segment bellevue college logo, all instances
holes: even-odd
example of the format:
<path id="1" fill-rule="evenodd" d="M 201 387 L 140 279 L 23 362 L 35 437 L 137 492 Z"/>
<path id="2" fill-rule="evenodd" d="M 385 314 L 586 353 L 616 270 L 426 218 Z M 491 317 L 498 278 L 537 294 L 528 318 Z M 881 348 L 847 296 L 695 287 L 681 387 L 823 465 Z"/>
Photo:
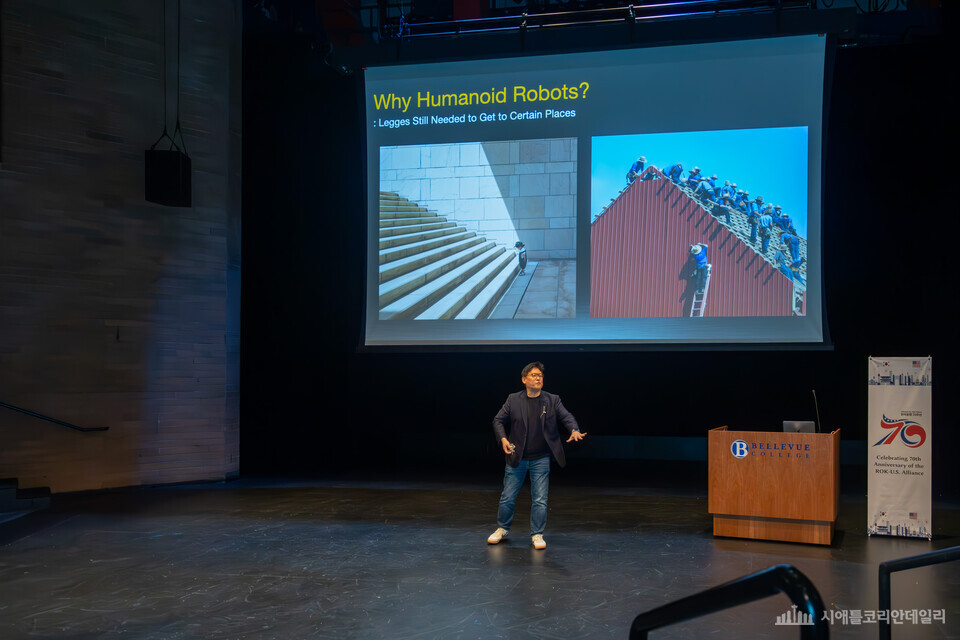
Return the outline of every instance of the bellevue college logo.
<path id="1" fill-rule="evenodd" d="M 926 439 L 925 431 L 921 425 L 915 421 L 905 420 L 890 420 L 884 414 L 880 425 L 884 429 L 890 429 L 893 431 L 888 435 L 886 435 L 872 446 L 889 445 L 896 441 L 898 434 L 903 444 L 910 448 L 916 448 L 922 446 Z M 915 436 L 919 438 L 919 440 L 910 439 Z"/>
<path id="2" fill-rule="evenodd" d="M 743 439 L 739 439 L 731 443 L 731 452 L 734 457 L 739 459 L 747 456 L 748 452 L 748 445 Z"/>

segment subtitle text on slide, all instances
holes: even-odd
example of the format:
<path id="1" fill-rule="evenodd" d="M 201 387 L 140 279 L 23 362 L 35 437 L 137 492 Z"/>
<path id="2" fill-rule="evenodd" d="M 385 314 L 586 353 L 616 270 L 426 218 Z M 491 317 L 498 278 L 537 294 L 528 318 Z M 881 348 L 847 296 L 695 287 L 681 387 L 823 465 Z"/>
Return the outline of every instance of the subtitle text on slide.
<path id="1" fill-rule="evenodd" d="M 372 123 L 374 128 L 385 128 L 396 129 L 414 126 L 437 126 L 482 123 L 498 123 L 522 121 L 567 119 L 576 118 L 576 110 L 572 109 L 561 110 L 557 109 L 545 109 L 545 110 L 493 112 L 474 114 L 454 114 L 422 116 L 415 116 L 408 118 L 375 118 Z"/>

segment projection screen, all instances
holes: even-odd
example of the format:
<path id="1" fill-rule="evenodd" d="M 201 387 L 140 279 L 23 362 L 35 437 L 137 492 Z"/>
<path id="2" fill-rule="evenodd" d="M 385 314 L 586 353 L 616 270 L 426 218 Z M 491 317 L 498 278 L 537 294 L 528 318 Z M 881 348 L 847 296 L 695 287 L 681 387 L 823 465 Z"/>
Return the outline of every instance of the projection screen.
<path id="1" fill-rule="evenodd" d="M 821 280 L 821 156 L 825 38 L 820 35 L 505 59 L 378 67 L 365 70 L 368 222 L 365 327 L 365 345 L 821 343 L 823 339 Z"/>

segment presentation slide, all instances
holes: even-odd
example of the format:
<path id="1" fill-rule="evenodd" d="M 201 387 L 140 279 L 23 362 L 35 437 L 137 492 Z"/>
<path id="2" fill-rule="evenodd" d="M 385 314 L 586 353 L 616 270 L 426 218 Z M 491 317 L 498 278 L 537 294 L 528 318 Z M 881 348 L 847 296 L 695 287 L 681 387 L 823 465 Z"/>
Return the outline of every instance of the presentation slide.
<path id="1" fill-rule="evenodd" d="M 821 299 L 821 151 L 825 38 L 818 36 L 796 37 L 518 58 L 381 67 L 365 70 L 368 214 L 365 345 L 821 343 L 823 339 Z"/>

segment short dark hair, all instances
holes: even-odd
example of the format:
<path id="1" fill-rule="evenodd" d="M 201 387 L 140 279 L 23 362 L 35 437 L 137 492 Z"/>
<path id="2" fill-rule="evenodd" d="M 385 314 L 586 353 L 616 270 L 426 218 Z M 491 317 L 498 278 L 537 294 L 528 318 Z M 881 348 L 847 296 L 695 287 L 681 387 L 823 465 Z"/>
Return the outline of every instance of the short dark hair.
<path id="1" fill-rule="evenodd" d="M 522 377 L 525 378 L 534 368 L 539 369 L 543 374 L 544 370 L 544 366 L 540 361 L 535 361 L 530 363 L 523 367 L 522 372 Z"/>

